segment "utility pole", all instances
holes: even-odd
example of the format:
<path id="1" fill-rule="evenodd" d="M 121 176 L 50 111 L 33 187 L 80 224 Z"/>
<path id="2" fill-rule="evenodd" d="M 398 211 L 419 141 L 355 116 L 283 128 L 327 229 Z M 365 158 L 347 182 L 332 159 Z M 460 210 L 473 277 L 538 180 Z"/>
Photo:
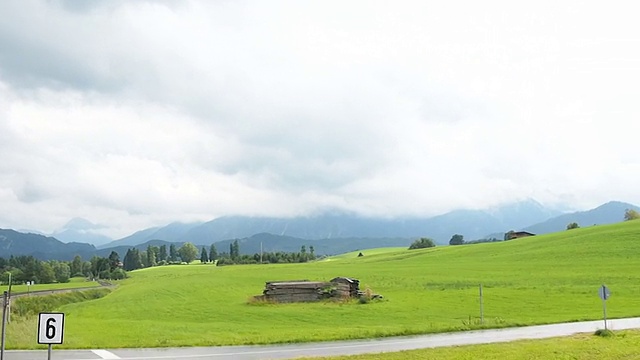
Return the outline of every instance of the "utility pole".
<path id="1" fill-rule="evenodd" d="M 6 321 L 7 317 L 6 315 L 9 298 L 8 295 L 8 291 L 4 291 L 3 298 L 2 322 L 1 342 L 0 355 L 0 360 L 4 359 L 5 346 L 6 332 Z"/>

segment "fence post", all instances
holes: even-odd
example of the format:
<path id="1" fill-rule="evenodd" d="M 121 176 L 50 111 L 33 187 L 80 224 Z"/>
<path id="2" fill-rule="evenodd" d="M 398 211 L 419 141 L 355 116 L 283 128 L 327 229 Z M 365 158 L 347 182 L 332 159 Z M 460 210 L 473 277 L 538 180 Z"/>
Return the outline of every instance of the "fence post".
<path id="1" fill-rule="evenodd" d="M 480 320 L 481 324 L 484 324 L 484 320 L 483 301 L 483 288 L 481 283 L 479 286 L 479 292 L 480 310 Z"/>

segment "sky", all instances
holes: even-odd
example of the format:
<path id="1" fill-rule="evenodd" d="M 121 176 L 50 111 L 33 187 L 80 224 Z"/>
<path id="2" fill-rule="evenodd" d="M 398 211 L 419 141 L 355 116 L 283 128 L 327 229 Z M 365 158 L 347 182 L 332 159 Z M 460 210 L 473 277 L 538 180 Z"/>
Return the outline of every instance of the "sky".
<path id="1" fill-rule="evenodd" d="M 98 232 L 118 239 L 141 229 L 175 222 L 206 221 L 224 215 L 293 217 L 340 211 L 376 217 L 432 216 L 456 209 L 481 209 L 531 198 L 549 206 L 586 210 L 613 199 L 640 204 L 640 126 L 640 26 L 635 2 L 540 1 L 525 3 L 510 1 L 116 1 L 9 0 L 0 4 L 0 228 L 28 229 L 51 233 L 76 216 L 90 221 Z"/>

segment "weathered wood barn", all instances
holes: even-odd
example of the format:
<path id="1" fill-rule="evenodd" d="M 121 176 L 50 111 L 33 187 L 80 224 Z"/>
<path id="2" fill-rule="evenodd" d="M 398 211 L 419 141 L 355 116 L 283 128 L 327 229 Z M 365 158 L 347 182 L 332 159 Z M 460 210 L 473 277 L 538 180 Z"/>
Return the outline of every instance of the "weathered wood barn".
<path id="1" fill-rule="evenodd" d="M 254 297 L 257 299 L 281 303 L 298 302 L 310 302 L 333 298 L 337 299 L 352 298 L 358 297 L 362 294 L 359 289 L 359 280 L 343 277 L 337 277 L 328 282 L 321 282 L 305 280 L 285 281 L 270 281 L 266 282 L 263 295 Z"/>

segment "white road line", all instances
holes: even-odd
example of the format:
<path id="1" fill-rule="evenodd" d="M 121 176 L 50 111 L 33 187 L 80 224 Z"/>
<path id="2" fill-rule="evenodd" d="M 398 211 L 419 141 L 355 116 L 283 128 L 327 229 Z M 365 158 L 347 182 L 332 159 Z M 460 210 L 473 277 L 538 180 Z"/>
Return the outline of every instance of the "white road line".
<path id="1" fill-rule="evenodd" d="M 94 354 L 98 356 L 102 359 L 121 359 L 121 358 L 114 354 L 106 350 L 102 350 L 94 349 L 96 350 L 91 350 Z"/>

